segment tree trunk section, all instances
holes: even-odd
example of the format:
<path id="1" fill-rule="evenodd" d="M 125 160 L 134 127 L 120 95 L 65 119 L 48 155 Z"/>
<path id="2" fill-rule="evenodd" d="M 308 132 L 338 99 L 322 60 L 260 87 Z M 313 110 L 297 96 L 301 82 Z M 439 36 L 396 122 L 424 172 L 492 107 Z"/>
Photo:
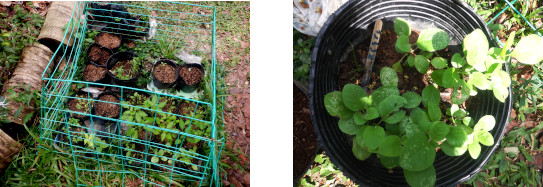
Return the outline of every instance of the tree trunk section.
<path id="1" fill-rule="evenodd" d="M 0 171 L 4 171 L 10 164 L 12 161 L 13 156 L 15 156 L 20 150 L 22 146 L 23 145 L 16 141 L 7 134 L 4 131 L 0 129 Z"/>
<path id="2" fill-rule="evenodd" d="M 62 41 L 64 45 L 71 47 L 74 43 L 76 33 L 71 33 L 70 29 L 74 27 L 78 29 L 78 25 L 73 25 L 79 22 L 83 8 L 78 6 L 79 12 L 73 12 L 76 2 L 60 1 L 53 1 L 49 10 L 46 16 L 44 24 L 37 39 L 41 43 L 47 46 L 53 51 L 55 51 L 61 43 Z M 74 20 L 66 30 L 70 31 L 66 34 L 67 38 L 63 41 L 64 35 L 64 29 L 61 29 L 69 23 L 72 17 L 72 11 L 73 13 Z"/>
<path id="3" fill-rule="evenodd" d="M 41 76 L 47 67 L 48 64 L 54 53 L 49 48 L 44 45 L 35 43 L 33 46 L 28 46 L 24 48 L 17 66 L 12 76 L 4 85 L 2 92 L 2 96 L 8 101 L 7 107 L 8 111 L 7 119 L 12 122 L 23 125 L 24 116 L 36 110 L 36 102 L 30 102 L 27 107 L 27 103 L 19 102 L 14 100 L 28 87 L 28 91 L 32 92 L 41 90 L 42 84 Z M 46 74 L 43 76 L 48 76 L 51 72 L 55 64 L 51 64 L 47 70 Z M 15 115 L 21 106 L 23 108 L 15 118 Z M 10 89 L 16 93 L 14 94 L 6 90 Z"/>

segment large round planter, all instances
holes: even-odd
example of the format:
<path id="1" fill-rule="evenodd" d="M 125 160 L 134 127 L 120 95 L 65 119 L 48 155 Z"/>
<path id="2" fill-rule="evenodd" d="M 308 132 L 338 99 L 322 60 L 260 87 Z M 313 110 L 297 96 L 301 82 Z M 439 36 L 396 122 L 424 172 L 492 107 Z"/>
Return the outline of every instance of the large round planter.
<path id="1" fill-rule="evenodd" d="M 476 28 L 481 28 L 492 46 L 497 46 L 483 20 L 469 7 L 459 0 L 424 1 L 420 0 L 407 1 L 403 0 L 390 0 L 376 1 L 362 0 L 347 2 L 329 17 L 319 34 L 311 57 L 312 61 L 309 88 L 310 108 L 319 143 L 331 160 L 348 177 L 360 185 L 379 186 L 408 186 L 401 168 L 396 166 L 391 172 L 382 166 L 378 158 L 374 155 L 364 161 L 357 160 L 352 152 L 352 137 L 341 132 L 338 126 L 338 118 L 333 117 L 328 114 L 323 103 L 324 96 L 328 93 L 337 90 L 340 63 L 345 60 L 352 45 L 356 46 L 362 41 L 370 37 L 375 20 L 383 19 L 383 30 L 393 30 L 393 22 L 396 17 L 400 17 L 410 21 L 413 29 L 418 31 L 431 27 L 437 27 L 446 31 L 451 36 L 450 51 L 462 53 L 462 41 L 465 36 Z M 472 104 L 467 108 L 472 117 L 477 120 L 484 115 L 493 115 L 496 119 L 496 125 L 491 132 L 495 141 L 493 147 L 482 146 L 481 153 L 477 160 L 472 159 L 467 152 L 463 156 L 453 157 L 447 156 L 441 151 L 437 152 L 434 164 L 436 171 L 436 186 L 453 186 L 469 179 L 482 168 L 498 146 L 508 122 L 511 106 L 511 97 L 502 103 L 495 99 L 491 91 L 481 91 L 466 102 Z"/>

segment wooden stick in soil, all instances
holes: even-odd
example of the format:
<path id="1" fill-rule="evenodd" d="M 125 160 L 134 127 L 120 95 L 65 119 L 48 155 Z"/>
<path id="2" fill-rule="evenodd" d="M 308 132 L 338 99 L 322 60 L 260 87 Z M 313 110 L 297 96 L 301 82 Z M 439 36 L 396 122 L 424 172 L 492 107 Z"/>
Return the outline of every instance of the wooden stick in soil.
<path id="1" fill-rule="evenodd" d="M 41 76 L 47 67 L 49 60 L 53 57 L 53 53 L 47 46 L 36 43 L 32 46 L 28 46 L 23 49 L 21 56 L 16 68 L 13 73 L 11 78 L 6 82 L 2 90 L 2 96 L 9 101 L 6 107 L 8 109 L 7 120 L 23 126 L 23 119 L 25 115 L 36 110 L 35 102 L 30 102 L 28 107 L 25 103 L 15 101 L 10 96 L 12 95 L 6 90 L 10 89 L 15 92 L 16 97 L 28 87 L 27 93 L 41 90 L 42 84 Z M 46 76 L 51 73 L 54 64 L 51 64 L 47 70 Z M 14 117 L 15 114 L 22 106 L 23 108 L 17 118 Z"/>
<path id="2" fill-rule="evenodd" d="M 20 150 L 22 146 L 22 144 L 16 141 L 7 134 L 2 130 L 0 128 L 0 171 L 4 171 L 10 164 L 12 161 L 13 156 L 17 155 Z"/>
<path id="3" fill-rule="evenodd" d="M 75 30 L 72 34 L 70 28 L 77 28 L 79 23 L 80 18 L 82 14 L 83 7 L 79 6 L 75 8 L 76 2 L 62 1 L 53 1 L 50 8 L 47 13 L 44 24 L 37 39 L 41 43 L 45 45 L 54 51 L 56 50 L 62 41 L 65 45 L 70 47 L 74 44 L 75 36 Z M 65 30 L 63 29 L 70 21 L 72 17 L 72 11 L 73 13 L 73 20 L 66 30 L 68 30 L 67 38 L 63 41 L 64 35 Z M 73 12 L 77 10 L 80 12 Z"/>
<path id="4" fill-rule="evenodd" d="M 375 60 L 380 38 L 382 26 L 382 20 L 379 19 L 375 21 L 372 37 L 366 62 L 365 65 L 365 69 L 366 71 L 362 79 L 361 85 L 364 86 L 368 85 L 371 76 L 373 64 Z"/>

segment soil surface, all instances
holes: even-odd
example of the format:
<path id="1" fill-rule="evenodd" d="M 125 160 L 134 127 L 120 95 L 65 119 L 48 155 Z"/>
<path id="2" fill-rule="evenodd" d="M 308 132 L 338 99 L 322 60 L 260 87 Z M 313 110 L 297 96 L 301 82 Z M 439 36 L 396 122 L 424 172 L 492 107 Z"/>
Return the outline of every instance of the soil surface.
<path id="1" fill-rule="evenodd" d="M 111 117 L 109 118 L 116 117 L 120 112 L 120 105 L 116 104 L 101 102 L 97 102 L 95 108 L 96 115 L 107 117 Z M 98 99 L 102 101 L 106 101 L 110 102 L 119 103 L 119 99 L 112 95 L 103 95 L 99 98 Z"/>
<path id="2" fill-rule="evenodd" d="M 203 79 L 203 73 L 200 69 L 193 67 L 192 68 L 184 66 L 184 67 L 181 68 L 179 73 L 180 77 L 184 80 L 186 84 L 190 86 L 195 84 L 199 82 Z"/>
<path id="3" fill-rule="evenodd" d="M 161 82 L 166 83 L 171 83 L 175 82 L 176 78 L 175 75 L 175 68 L 170 65 L 166 64 L 167 63 L 163 63 L 156 66 L 155 67 L 153 73 L 156 78 Z"/>
<path id="4" fill-rule="evenodd" d="M 98 44 L 108 48 L 111 49 L 119 47 L 121 43 L 121 38 L 118 36 L 114 34 L 108 33 L 101 33 L 96 39 L 96 43 L 98 43 Z"/>
<path id="5" fill-rule="evenodd" d="M 68 107 L 70 110 L 79 112 L 84 113 L 90 113 L 90 107 L 88 101 L 89 100 L 77 99 L 71 99 L 69 103 L 68 102 Z M 81 118 L 85 117 L 85 115 L 77 114 L 73 113 L 72 115 L 77 118 Z M 81 98 L 88 98 L 88 96 L 84 94 L 78 94 L 80 95 L 76 95 L 76 97 Z M 81 107 L 78 107 L 78 103 L 79 105 Z"/>
<path id="6" fill-rule="evenodd" d="M 183 102 L 181 102 L 178 109 L 179 109 L 178 115 L 179 114 L 185 116 L 190 116 L 191 118 L 191 112 L 193 112 L 195 110 L 196 104 L 195 102 L 185 101 Z M 198 110 L 201 110 L 200 105 L 199 106 Z"/>
<path id="7" fill-rule="evenodd" d="M 132 71 L 132 65 L 130 62 L 130 60 L 120 60 L 122 61 L 118 61 L 109 71 L 115 76 L 119 79 L 124 80 L 128 80 L 132 78 L 137 75 L 137 71 Z M 119 68 L 123 69 L 122 75 L 128 75 L 129 78 L 125 79 L 119 78 L 116 73 L 115 70 L 117 69 Z"/>
<path id="8" fill-rule="evenodd" d="M 101 48 L 97 46 L 92 46 L 88 55 L 90 60 L 99 65 L 106 65 L 108 58 L 112 55 L 108 50 Z"/>
<path id="9" fill-rule="evenodd" d="M 174 100 L 170 98 L 166 98 L 165 96 L 162 96 L 159 101 L 159 103 L 161 103 L 165 101 L 167 102 L 165 106 L 161 109 L 163 110 L 161 111 L 174 113 L 176 112 L 175 109 L 177 109 L 173 106 L 175 106 L 175 102 Z"/>
<path id="10" fill-rule="evenodd" d="M 301 91 L 295 86 L 293 88 L 294 93 L 293 94 L 294 101 L 293 108 L 293 123 L 294 125 L 293 130 L 294 134 L 293 147 L 293 177 L 294 179 L 304 172 L 307 168 L 314 158 L 316 151 L 317 138 L 314 132 L 313 127 L 310 116 L 309 102 L 305 94 Z"/>
<path id="11" fill-rule="evenodd" d="M 87 64 L 85 69 L 83 73 L 83 77 L 85 80 L 86 81 L 95 82 L 105 77 L 107 72 L 106 68 L 103 67 L 99 67 L 92 64 Z"/>

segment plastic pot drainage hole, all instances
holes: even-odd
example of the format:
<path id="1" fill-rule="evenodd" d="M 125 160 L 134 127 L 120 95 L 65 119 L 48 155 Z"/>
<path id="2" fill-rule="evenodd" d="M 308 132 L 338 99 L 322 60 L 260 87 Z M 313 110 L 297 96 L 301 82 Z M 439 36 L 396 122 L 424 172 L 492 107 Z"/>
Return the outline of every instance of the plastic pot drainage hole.
<path id="1" fill-rule="evenodd" d="M 393 30 L 393 21 L 397 16 L 410 21 L 413 30 L 422 30 L 426 28 L 435 27 L 445 30 L 452 38 L 449 47 L 451 51 L 461 53 L 462 47 L 461 42 L 466 35 L 477 28 L 481 28 L 486 35 L 491 46 L 497 46 L 483 20 L 466 4 L 458 0 L 423 1 L 419 0 L 403 0 L 377 1 L 361 0 L 359 1 L 349 1 L 330 16 L 319 34 L 311 57 L 312 61 L 310 76 L 309 94 L 311 115 L 319 143 L 331 160 L 348 177 L 358 184 L 374 186 L 408 186 L 400 167 L 394 168 L 392 173 L 381 165 L 380 161 L 374 154 L 364 162 L 356 159 L 352 152 L 352 137 L 341 132 L 338 127 L 338 119 L 329 115 L 324 107 L 323 98 L 328 93 L 337 90 L 338 84 L 339 65 L 346 59 L 352 45 L 357 46 L 362 41 L 370 37 L 376 19 L 383 19 L 383 30 Z M 510 96 L 503 104 L 494 98 L 492 91 L 480 91 L 477 95 L 472 97 L 466 102 L 468 106 L 467 110 L 476 121 L 484 115 L 494 115 L 497 124 L 491 132 L 495 141 L 493 146 L 482 146 L 480 157 L 476 160 L 472 159 L 467 152 L 461 156 L 455 157 L 446 156 L 441 150 L 437 152 L 434 164 L 436 171 L 436 186 L 453 186 L 469 179 L 483 167 L 499 144 L 509 120 L 511 101 Z"/>

